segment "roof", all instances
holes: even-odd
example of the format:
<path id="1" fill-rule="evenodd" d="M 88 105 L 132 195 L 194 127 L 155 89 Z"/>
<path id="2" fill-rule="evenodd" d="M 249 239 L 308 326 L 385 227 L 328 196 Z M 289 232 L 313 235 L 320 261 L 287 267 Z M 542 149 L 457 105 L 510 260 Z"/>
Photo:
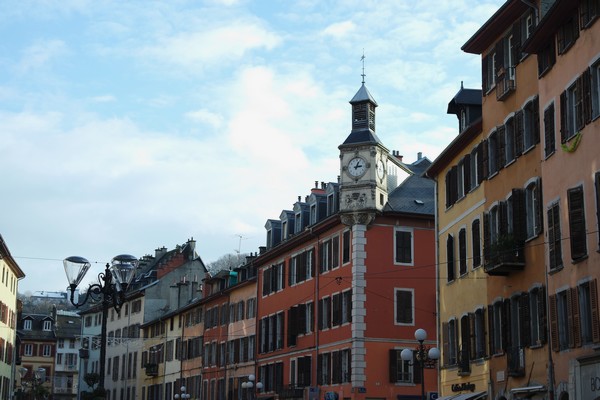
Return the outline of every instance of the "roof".
<path id="1" fill-rule="evenodd" d="M 548 10 L 535 29 L 531 36 L 523 44 L 523 51 L 530 53 L 536 54 L 542 50 L 550 41 L 554 39 L 554 34 L 559 27 L 564 24 L 565 21 L 572 16 L 573 9 L 577 7 L 578 3 L 570 0 L 557 0 Z"/>
<path id="2" fill-rule="evenodd" d="M 24 278 L 25 274 L 18 265 L 12 256 L 1 234 L 0 235 L 0 259 L 4 259 L 5 261 L 10 267 L 16 275 L 17 279 Z"/>
<path id="3" fill-rule="evenodd" d="M 482 54 L 502 36 L 507 29 L 527 10 L 528 6 L 521 0 L 507 0 L 480 28 L 460 49 L 466 52 L 473 54 Z"/>
<path id="4" fill-rule="evenodd" d="M 344 145 L 364 143 L 376 143 L 382 145 L 382 143 L 375 133 L 368 128 L 357 130 L 353 130 L 350 134 L 346 139 L 343 144 L 338 147 L 340 148 L 344 146 Z"/>
<path id="5" fill-rule="evenodd" d="M 451 101 L 449 102 L 447 112 L 449 114 L 458 114 L 459 110 L 458 105 L 471 105 L 482 106 L 482 89 L 465 89 L 461 83 L 461 88 Z"/>
<path id="6" fill-rule="evenodd" d="M 433 216 L 435 213 L 435 182 L 428 178 L 424 177 L 424 173 L 432 163 L 426 158 L 421 158 L 412 164 L 408 165 L 414 173 L 410 176 L 399 186 L 388 195 L 388 202 L 384 208 L 384 212 L 399 212 L 413 214 Z"/>
<path id="7" fill-rule="evenodd" d="M 370 94 L 363 81 L 363 83 L 357 92 L 354 96 L 350 101 L 350 104 L 360 103 L 361 102 L 368 101 L 372 103 L 376 106 L 378 105 L 371 94 Z"/>

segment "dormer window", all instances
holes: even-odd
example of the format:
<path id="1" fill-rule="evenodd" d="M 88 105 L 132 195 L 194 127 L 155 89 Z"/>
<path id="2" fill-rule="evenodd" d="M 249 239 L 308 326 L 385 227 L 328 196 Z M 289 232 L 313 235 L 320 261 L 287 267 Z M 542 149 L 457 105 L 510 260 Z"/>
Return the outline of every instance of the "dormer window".
<path id="1" fill-rule="evenodd" d="M 296 234 L 301 232 L 302 230 L 302 217 L 301 213 L 297 213 L 296 215 L 295 213 L 295 229 L 294 231 Z"/>
<path id="2" fill-rule="evenodd" d="M 30 319 L 26 319 L 25 321 L 24 319 L 23 326 L 24 330 L 32 330 L 32 320 Z"/>
<path id="3" fill-rule="evenodd" d="M 52 322 L 49 320 L 45 320 L 43 323 L 43 330 L 46 331 L 51 331 L 52 327 Z"/>
<path id="4" fill-rule="evenodd" d="M 287 221 L 283 221 L 282 224 L 282 239 L 284 240 L 288 238 L 288 228 Z"/>
<path id="5" fill-rule="evenodd" d="M 462 133 L 467 126 L 467 110 L 464 108 L 462 108 L 460 114 L 460 130 Z"/>
<path id="6" fill-rule="evenodd" d="M 310 208 L 310 223 L 311 225 L 316 223 L 317 221 L 317 206 L 316 204 L 312 204 Z"/>

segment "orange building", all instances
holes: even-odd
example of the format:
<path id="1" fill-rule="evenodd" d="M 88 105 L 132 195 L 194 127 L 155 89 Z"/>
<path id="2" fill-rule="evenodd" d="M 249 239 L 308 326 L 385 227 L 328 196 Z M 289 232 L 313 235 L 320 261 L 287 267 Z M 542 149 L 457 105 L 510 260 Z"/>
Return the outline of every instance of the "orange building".
<path id="1" fill-rule="evenodd" d="M 299 198 L 291 210 L 283 210 L 279 218 L 266 221 L 267 247 L 254 261 L 258 274 L 257 357 L 257 380 L 263 388 L 257 394 L 263 398 L 352 399 L 381 398 L 407 399 L 418 397 L 422 392 L 437 393 L 437 369 L 425 368 L 422 375 L 419 360 L 403 361 L 400 354 L 403 349 L 416 350 L 415 329 L 422 328 L 429 332 L 424 347 L 437 346 L 436 311 L 434 204 L 433 181 L 421 176 L 431 162 L 420 154 L 414 163 L 406 165 L 395 151 L 391 154 L 375 134 L 375 109 L 377 105 L 364 83 L 352 100 L 352 131 L 340 147 L 340 179 L 338 183 L 316 184 L 306 199 Z"/>

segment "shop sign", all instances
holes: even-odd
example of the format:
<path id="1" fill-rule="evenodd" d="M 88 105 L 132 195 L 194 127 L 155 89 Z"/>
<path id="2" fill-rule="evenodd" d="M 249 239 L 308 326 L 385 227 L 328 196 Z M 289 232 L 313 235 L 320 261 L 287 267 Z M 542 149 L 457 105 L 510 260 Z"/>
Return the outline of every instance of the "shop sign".
<path id="1" fill-rule="evenodd" d="M 468 382 L 464 383 L 456 384 L 451 385 L 451 390 L 454 392 L 470 391 L 473 392 L 475 391 L 476 385 L 472 383 Z"/>

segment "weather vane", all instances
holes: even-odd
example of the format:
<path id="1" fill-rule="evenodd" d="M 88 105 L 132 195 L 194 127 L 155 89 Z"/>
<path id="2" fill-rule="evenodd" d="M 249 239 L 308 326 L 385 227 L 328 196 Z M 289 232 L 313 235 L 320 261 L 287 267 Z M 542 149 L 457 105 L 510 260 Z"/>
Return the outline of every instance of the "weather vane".
<path id="1" fill-rule="evenodd" d="M 361 73 L 362 79 L 362 84 L 366 83 L 365 82 L 365 64 L 364 59 L 365 61 L 364 48 L 363 50 L 363 54 L 361 58 L 362 64 L 362 75 Z"/>

